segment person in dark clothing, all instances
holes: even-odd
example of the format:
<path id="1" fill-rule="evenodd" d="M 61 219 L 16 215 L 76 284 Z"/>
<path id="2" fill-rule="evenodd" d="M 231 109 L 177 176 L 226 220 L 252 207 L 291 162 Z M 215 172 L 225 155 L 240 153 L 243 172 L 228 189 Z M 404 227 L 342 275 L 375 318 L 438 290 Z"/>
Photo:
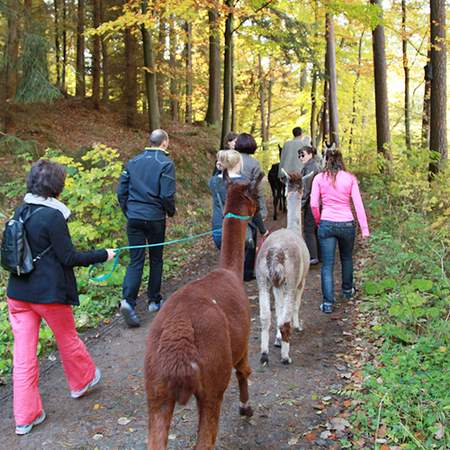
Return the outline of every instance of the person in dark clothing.
<path id="1" fill-rule="evenodd" d="M 72 398 L 79 398 L 100 381 L 101 374 L 76 331 L 72 305 L 79 305 L 76 281 L 73 266 L 84 266 L 112 259 L 115 255 L 113 249 L 78 252 L 73 246 L 66 221 L 70 215 L 70 211 L 58 198 L 63 190 L 65 182 L 65 170 L 63 166 L 46 160 L 40 160 L 33 164 L 27 180 L 27 193 L 24 199 L 24 204 L 17 209 L 14 215 L 15 220 L 28 218 L 25 222 L 26 233 L 32 255 L 37 258 L 34 269 L 30 273 L 19 275 L 11 274 L 8 282 L 7 295 L 10 322 L 14 336 L 13 373 L 13 404 L 17 435 L 29 434 L 33 427 L 43 422 L 46 417 L 39 391 L 39 365 L 37 355 L 40 324 L 43 318 L 54 333 Z"/>
<path id="2" fill-rule="evenodd" d="M 310 205 L 310 197 L 312 182 L 316 174 L 320 172 L 320 168 L 316 160 L 316 150 L 311 147 L 307 146 L 299 150 L 299 158 L 303 164 L 302 173 L 304 190 L 302 200 L 303 220 L 304 236 L 310 255 L 310 265 L 315 265 L 319 263 L 317 236 L 317 226 L 316 226 Z"/>
<path id="3" fill-rule="evenodd" d="M 175 194 L 176 190 L 175 167 L 167 151 L 169 140 L 167 133 L 163 130 L 157 129 L 150 134 L 150 147 L 145 148 L 144 151 L 128 162 L 120 178 L 117 193 L 120 205 L 127 219 L 127 233 L 130 246 L 160 243 L 165 240 L 166 216 L 172 217 L 175 213 Z M 128 327 L 140 327 L 140 321 L 136 311 L 136 302 L 141 282 L 145 259 L 145 248 L 130 249 L 130 262 L 128 266 L 123 284 L 123 299 L 120 305 L 120 311 Z M 162 297 L 160 292 L 163 266 L 163 246 L 149 247 L 150 273 L 147 292 L 148 298 L 148 308 L 150 312 L 155 312 L 160 309 Z"/>
<path id="4" fill-rule="evenodd" d="M 209 180 L 209 185 L 212 196 L 212 204 L 213 208 L 212 215 L 212 220 L 213 240 L 217 248 L 221 249 L 223 218 L 223 209 L 225 204 L 228 186 L 220 172 Z M 268 232 L 264 225 L 260 212 L 258 210 L 248 225 L 245 246 L 244 275 L 244 280 L 248 281 L 254 278 L 254 265 L 257 229 L 262 235 L 267 236 Z M 223 170 L 227 170 L 228 175 L 232 182 L 249 181 L 241 175 L 242 159 L 242 155 L 238 152 L 234 150 L 223 150 L 218 152 L 217 160 L 219 167 Z"/>

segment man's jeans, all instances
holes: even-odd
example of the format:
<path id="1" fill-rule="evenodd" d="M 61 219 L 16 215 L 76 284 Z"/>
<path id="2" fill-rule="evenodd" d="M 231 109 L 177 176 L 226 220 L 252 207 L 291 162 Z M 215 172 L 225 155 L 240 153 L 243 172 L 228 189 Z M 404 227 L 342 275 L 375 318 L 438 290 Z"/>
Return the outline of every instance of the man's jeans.
<path id="1" fill-rule="evenodd" d="M 165 237 L 165 219 L 148 221 L 137 219 L 129 219 L 127 222 L 127 232 L 129 244 L 131 246 L 150 244 L 163 242 Z M 123 284 L 123 297 L 131 306 L 135 307 L 138 294 L 141 282 L 145 258 L 145 247 L 138 249 L 130 249 L 130 262 L 128 266 Z M 157 246 L 148 248 L 150 267 L 150 273 L 147 293 L 149 302 L 161 303 L 161 295 L 160 293 L 163 264 L 163 246 Z"/>
<path id="2" fill-rule="evenodd" d="M 342 276 L 342 292 L 344 296 L 350 297 L 352 293 L 353 283 L 353 267 L 352 254 L 355 237 L 355 225 L 354 221 L 346 222 L 335 222 L 322 220 L 319 225 L 318 234 L 322 260 L 321 275 L 321 282 L 323 298 L 323 303 L 334 303 L 334 267 L 336 247 L 338 243 L 340 255 Z"/>

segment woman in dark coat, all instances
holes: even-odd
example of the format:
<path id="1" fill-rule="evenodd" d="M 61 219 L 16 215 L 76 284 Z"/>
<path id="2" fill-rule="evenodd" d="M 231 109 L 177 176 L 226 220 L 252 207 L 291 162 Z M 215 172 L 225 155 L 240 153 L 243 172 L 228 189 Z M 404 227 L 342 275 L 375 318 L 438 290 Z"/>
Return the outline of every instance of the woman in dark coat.
<path id="1" fill-rule="evenodd" d="M 303 220 L 304 236 L 310 255 L 310 265 L 314 265 L 319 263 L 318 253 L 317 232 L 317 227 L 315 223 L 310 204 L 310 197 L 312 182 L 316 174 L 320 172 L 320 168 L 316 160 L 316 151 L 314 148 L 306 146 L 299 150 L 299 158 L 303 164 L 302 173 L 304 190 L 302 200 Z"/>
<path id="2" fill-rule="evenodd" d="M 22 435 L 30 432 L 32 428 L 45 420 L 45 415 L 39 391 L 39 368 L 37 354 L 40 323 L 43 318 L 54 333 L 72 399 L 83 395 L 100 380 L 101 374 L 76 331 L 72 307 L 79 304 L 76 281 L 73 270 L 73 266 L 85 266 L 114 258 L 114 250 L 107 249 L 85 252 L 77 252 L 73 246 L 66 221 L 70 215 L 70 211 L 58 198 L 63 190 L 65 181 L 65 169 L 61 165 L 45 160 L 40 160 L 33 164 L 27 180 L 27 193 L 24 199 L 24 204 L 16 210 L 14 218 L 26 219 L 25 226 L 31 252 L 34 257 L 42 255 L 35 263 L 35 268 L 28 274 L 17 275 L 11 274 L 7 290 L 9 316 L 14 338 L 13 371 L 13 405 L 16 424 L 16 434 Z"/>

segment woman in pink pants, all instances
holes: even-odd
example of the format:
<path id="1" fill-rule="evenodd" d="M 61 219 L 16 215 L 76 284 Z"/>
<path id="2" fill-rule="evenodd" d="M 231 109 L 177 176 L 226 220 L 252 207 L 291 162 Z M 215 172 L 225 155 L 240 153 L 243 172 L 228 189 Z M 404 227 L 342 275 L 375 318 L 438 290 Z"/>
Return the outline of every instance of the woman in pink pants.
<path id="1" fill-rule="evenodd" d="M 22 435 L 30 432 L 32 428 L 45 420 L 46 416 L 43 408 L 38 386 L 39 380 L 39 370 L 37 352 L 40 323 L 43 318 L 54 333 L 72 398 L 79 398 L 100 381 L 101 372 L 96 367 L 88 351 L 76 332 L 72 306 L 79 305 L 76 282 L 73 270 L 73 266 L 85 266 L 114 258 L 113 250 L 99 250 L 87 252 L 78 252 L 74 249 L 66 222 L 70 215 L 69 209 L 57 199 L 63 190 L 65 181 L 65 170 L 63 166 L 46 160 L 40 160 L 33 164 L 27 180 L 27 192 L 23 204 L 16 210 L 14 218 L 24 220 L 28 240 L 35 262 L 33 271 L 28 274 L 16 275 L 11 273 L 7 290 L 9 316 L 14 336 L 13 377 L 14 413 L 16 424 L 16 434 Z"/>

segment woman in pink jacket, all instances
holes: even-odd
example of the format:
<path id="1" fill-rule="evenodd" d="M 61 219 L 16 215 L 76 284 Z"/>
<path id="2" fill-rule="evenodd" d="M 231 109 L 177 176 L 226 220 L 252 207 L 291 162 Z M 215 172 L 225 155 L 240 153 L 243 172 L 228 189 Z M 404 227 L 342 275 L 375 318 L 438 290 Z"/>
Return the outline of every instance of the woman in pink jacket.
<path id="1" fill-rule="evenodd" d="M 315 221 L 319 225 L 318 236 L 322 260 L 321 275 L 321 282 L 323 299 L 320 308 L 325 314 L 333 312 L 334 296 L 334 268 L 336 245 L 339 246 L 342 276 L 342 297 L 349 300 L 355 292 L 353 281 L 353 265 L 352 254 L 356 231 L 350 200 L 353 202 L 363 238 L 367 238 L 369 234 L 367 220 L 356 177 L 352 174 L 346 171 L 341 152 L 335 149 L 327 150 L 325 169 L 314 178 L 312 186 L 310 202 Z"/>

